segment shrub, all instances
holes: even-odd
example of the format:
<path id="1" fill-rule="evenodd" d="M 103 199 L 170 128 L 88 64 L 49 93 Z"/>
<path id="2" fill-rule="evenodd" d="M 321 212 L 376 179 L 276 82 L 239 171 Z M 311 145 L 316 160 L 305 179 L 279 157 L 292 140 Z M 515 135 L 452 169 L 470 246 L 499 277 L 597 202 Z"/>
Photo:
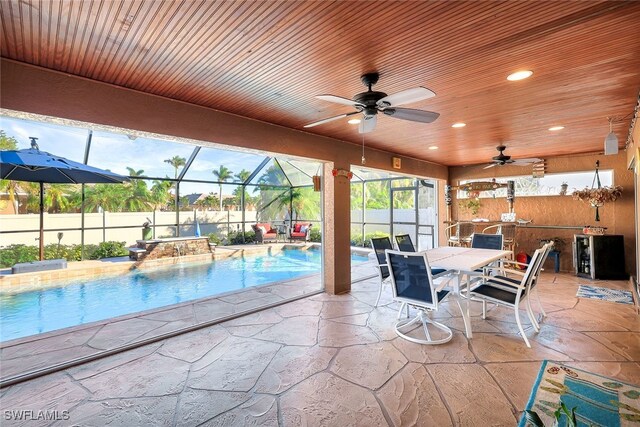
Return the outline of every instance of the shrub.
<path id="1" fill-rule="evenodd" d="M 39 249 L 35 246 L 27 246 L 23 244 L 14 244 L 0 249 L 0 266 L 4 268 L 13 266 L 18 263 L 29 262 L 37 260 L 39 256 Z"/>
<path id="2" fill-rule="evenodd" d="M 88 259 L 97 259 L 124 256 L 128 255 L 128 251 L 125 246 L 125 242 L 108 241 L 100 243 L 95 251 L 91 255 Z"/>
<path id="3" fill-rule="evenodd" d="M 322 240 L 321 232 L 319 228 L 312 227 L 310 231 L 309 240 L 312 242 L 321 242 Z"/>
<path id="4" fill-rule="evenodd" d="M 215 244 L 220 245 L 222 244 L 222 240 L 220 236 L 219 235 L 215 233 L 212 233 L 208 235 L 208 236 L 210 243 L 214 243 Z"/>
<path id="5" fill-rule="evenodd" d="M 366 247 L 371 248 L 370 238 L 390 237 L 388 233 L 377 231 L 378 232 L 369 233 L 365 235 L 364 240 L 361 236 L 353 237 L 352 235 L 351 241 L 351 245 L 354 246 Z"/>
<path id="6" fill-rule="evenodd" d="M 235 245 L 247 243 L 251 243 L 255 242 L 255 233 L 252 231 L 248 231 L 246 232 L 231 232 L 228 234 L 226 244 L 229 245 Z M 244 241 L 243 238 L 243 233 L 244 235 Z"/>

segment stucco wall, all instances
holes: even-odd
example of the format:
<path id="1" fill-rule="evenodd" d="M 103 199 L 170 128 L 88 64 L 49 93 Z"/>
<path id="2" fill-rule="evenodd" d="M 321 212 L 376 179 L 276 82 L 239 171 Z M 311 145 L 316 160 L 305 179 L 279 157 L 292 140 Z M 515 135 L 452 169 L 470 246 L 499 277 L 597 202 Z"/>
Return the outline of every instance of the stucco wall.
<path id="1" fill-rule="evenodd" d="M 594 171 L 596 160 L 600 160 L 600 169 L 614 169 L 614 183 L 623 187 L 622 197 L 615 202 L 606 204 L 600 211 L 600 222 L 595 222 L 595 209 L 584 202 L 573 200 L 572 196 L 558 196 L 520 197 L 516 194 L 514 209 L 518 218 L 531 219 L 533 225 L 583 226 L 587 225 L 607 227 L 607 234 L 624 234 L 626 266 L 627 273 L 636 272 L 634 212 L 634 174 L 627 169 L 626 152 L 622 151 L 617 155 L 606 156 L 593 154 L 548 158 L 546 173 L 557 173 L 577 171 Z M 517 251 L 524 251 L 530 255 L 538 245 L 540 239 L 556 237 L 562 237 L 566 242 L 566 246 L 561 256 L 561 269 L 567 271 L 572 270 L 571 243 L 578 230 L 532 229 L 519 228 L 517 237 Z M 531 171 L 527 167 L 501 166 L 487 169 L 480 167 L 451 167 L 449 173 L 451 185 L 458 185 L 459 181 L 468 179 L 489 180 L 495 177 L 521 175 Z M 482 198 L 480 210 L 476 217 L 500 221 L 500 214 L 509 211 L 505 198 L 493 199 Z M 452 219 L 472 219 L 472 215 L 467 211 L 460 208 L 454 192 L 454 199 L 452 207 Z"/>

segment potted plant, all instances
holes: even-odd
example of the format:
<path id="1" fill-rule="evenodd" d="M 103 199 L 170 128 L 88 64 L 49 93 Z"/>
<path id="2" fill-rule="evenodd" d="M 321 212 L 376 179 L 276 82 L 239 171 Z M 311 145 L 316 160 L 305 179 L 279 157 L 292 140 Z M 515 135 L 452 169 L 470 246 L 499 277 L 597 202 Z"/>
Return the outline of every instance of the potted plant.
<path id="1" fill-rule="evenodd" d="M 481 203 L 479 199 L 469 198 L 471 199 L 461 200 L 459 202 L 459 206 L 463 209 L 470 211 L 471 214 L 475 216 L 478 213 L 481 206 Z"/>
<path id="2" fill-rule="evenodd" d="M 564 249 L 566 243 L 564 239 L 559 237 L 554 237 L 550 238 L 540 239 L 540 244 L 542 245 L 552 241 L 554 242 L 553 249 L 554 250 L 560 252 Z"/>
<path id="3" fill-rule="evenodd" d="M 559 195 L 563 196 L 566 195 L 568 187 L 568 183 L 563 181 L 560 187 L 561 188 L 560 191 Z"/>

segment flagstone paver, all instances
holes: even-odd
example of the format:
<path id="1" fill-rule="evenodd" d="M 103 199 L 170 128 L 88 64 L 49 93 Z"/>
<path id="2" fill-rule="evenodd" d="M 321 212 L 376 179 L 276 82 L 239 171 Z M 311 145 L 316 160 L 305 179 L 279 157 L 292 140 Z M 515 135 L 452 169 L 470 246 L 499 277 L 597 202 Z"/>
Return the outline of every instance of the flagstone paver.
<path id="1" fill-rule="evenodd" d="M 341 349 L 335 358 L 331 371 L 338 376 L 351 382 L 372 389 L 378 389 L 384 384 L 404 366 L 407 362 L 406 357 L 390 343 L 386 342 L 371 344 L 359 346 L 353 346 Z"/>
<path id="2" fill-rule="evenodd" d="M 439 394 L 436 386 L 423 365 L 415 363 L 410 363 L 402 369 L 400 373 L 392 378 L 377 394 L 394 426 L 420 425 L 429 426 L 452 426 L 453 424 L 449 413 Z"/>
<path id="3" fill-rule="evenodd" d="M 387 424 L 379 404 L 371 391 L 355 385 L 328 373 L 319 373 L 309 378 L 287 391 L 281 398 L 281 411 L 284 426 L 300 426 L 304 425 L 313 426 L 360 426 L 365 427 L 386 426 Z"/>

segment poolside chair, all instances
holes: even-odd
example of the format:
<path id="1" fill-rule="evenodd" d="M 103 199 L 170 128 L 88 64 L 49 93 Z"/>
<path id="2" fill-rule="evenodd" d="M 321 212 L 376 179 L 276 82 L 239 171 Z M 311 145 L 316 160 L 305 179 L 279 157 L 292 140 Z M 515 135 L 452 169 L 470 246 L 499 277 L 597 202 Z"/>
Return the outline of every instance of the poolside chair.
<path id="1" fill-rule="evenodd" d="M 448 246 L 461 246 L 468 247 L 471 242 L 471 237 L 475 230 L 475 224 L 471 222 L 459 222 L 446 228 L 445 232 L 448 237 Z"/>
<path id="2" fill-rule="evenodd" d="M 495 267 L 485 267 L 482 283 L 476 287 L 470 290 L 470 297 L 474 300 L 480 300 L 482 304 L 482 318 L 486 319 L 486 303 L 488 302 L 512 308 L 514 309 L 516 321 L 521 335 L 526 344 L 530 348 L 530 343 L 524 332 L 519 314 L 520 302 L 526 302 L 526 311 L 535 330 L 539 332 L 539 326 L 532 311 L 528 298 L 534 287 L 542 265 L 543 258 L 546 248 L 542 248 L 535 251 L 525 272 L 507 268 L 502 265 Z M 506 273 L 519 278 L 507 277 Z"/>
<path id="3" fill-rule="evenodd" d="M 412 242 L 411 238 L 409 234 L 403 234 L 401 235 L 396 235 L 395 238 L 397 248 L 399 251 L 408 252 L 416 252 L 416 250 Z"/>
<path id="4" fill-rule="evenodd" d="M 394 299 L 413 308 L 417 309 L 417 314 L 414 318 L 401 320 L 396 323 L 395 328 L 397 335 L 409 341 L 421 344 L 441 344 L 450 341 L 453 335 L 451 329 L 445 325 L 434 321 L 429 316 L 428 312 L 437 311 L 439 303 L 450 294 L 448 290 L 442 290 L 437 292 L 434 283 L 434 278 L 426 254 L 422 253 L 386 250 L 386 263 L 389 269 Z M 446 333 L 443 338 L 433 339 L 429 330 L 429 324 Z M 407 334 L 421 326 L 425 337 L 424 339 Z"/>

